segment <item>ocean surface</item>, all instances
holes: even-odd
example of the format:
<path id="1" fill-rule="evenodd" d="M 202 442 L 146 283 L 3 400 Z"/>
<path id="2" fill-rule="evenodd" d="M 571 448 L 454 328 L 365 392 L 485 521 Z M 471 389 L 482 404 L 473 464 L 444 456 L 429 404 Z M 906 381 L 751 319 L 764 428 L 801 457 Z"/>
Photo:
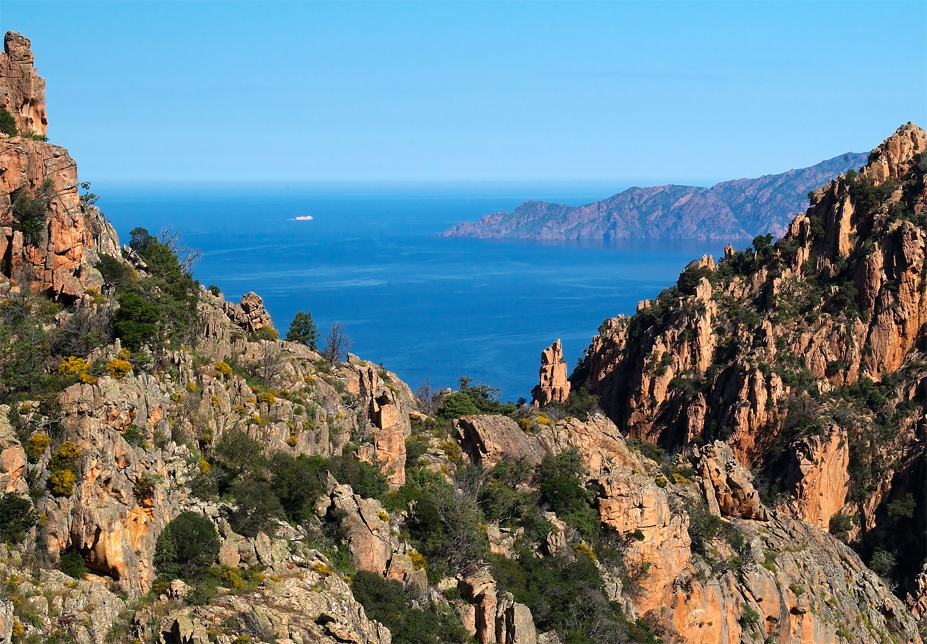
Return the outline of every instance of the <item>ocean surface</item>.
<path id="1" fill-rule="evenodd" d="M 390 369 L 415 389 L 428 379 L 432 387 L 455 387 L 460 376 L 501 389 L 500 399 L 530 398 L 530 390 L 537 382 L 541 351 L 560 337 L 571 370 L 605 318 L 633 313 L 639 300 L 650 298 L 675 281 L 685 264 L 704 253 L 721 254 L 722 242 L 628 242 L 616 245 L 549 244 L 442 238 L 439 234 L 453 224 L 501 210 L 510 210 L 529 198 L 577 205 L 603 198 L 629 186 L 471 186 L 153 185 L 100 184 L 92 185 L 101 198 L 98 204 L 126 244 L 134 226 L 146 227 L 153 235 L 168 225 L 182 234 L 183 244 L 203 251 L 193 275 L 204 285 L 218 285 L 227 299 L 237 301 L 249 290 L 260 294 L 283 337 L 295 312 L 309 310 L 322 335 L 339 320 L 354 343 L 351 352 Z M 308 214 L 312 221 L 294 220 Z"/>

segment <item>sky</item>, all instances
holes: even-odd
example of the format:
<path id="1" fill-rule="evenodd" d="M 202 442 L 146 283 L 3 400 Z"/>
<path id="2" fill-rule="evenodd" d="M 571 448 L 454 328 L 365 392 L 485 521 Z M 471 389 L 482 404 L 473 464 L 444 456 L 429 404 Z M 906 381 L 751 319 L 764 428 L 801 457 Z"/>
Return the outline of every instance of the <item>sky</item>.
<path id="1" fill-rule="evenodd" d="M 136 182 L 531 182 L 710 183 L 804 167 L 845 152 L 870 150 L 909 119 L 927 127 L 927 2 L 594 3 L 24 2 L 1 0 L 0 29 L 19 31 L 31 39 L 39 73 L 46 78 L 50 141 L 66 146 L 80 164 L 81 180 Z"/>

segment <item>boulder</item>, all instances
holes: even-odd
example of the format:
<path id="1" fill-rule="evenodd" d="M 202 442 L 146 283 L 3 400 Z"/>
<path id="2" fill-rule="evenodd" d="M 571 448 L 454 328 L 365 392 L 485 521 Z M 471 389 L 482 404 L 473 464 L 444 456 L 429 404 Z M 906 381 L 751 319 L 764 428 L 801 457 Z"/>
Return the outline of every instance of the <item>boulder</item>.
<path id="1" fill-rule="evenodd" d="M 539 464 L 546 452 L 538 438 L 529 436 L 509 417 L 494 415 L 476 415 L 462 417 L 454 421 L 455 430 L 462 449 L 473 462 L 491 466 L 506 458 L 515 459 L 524 457 L 533 465 Z"/>

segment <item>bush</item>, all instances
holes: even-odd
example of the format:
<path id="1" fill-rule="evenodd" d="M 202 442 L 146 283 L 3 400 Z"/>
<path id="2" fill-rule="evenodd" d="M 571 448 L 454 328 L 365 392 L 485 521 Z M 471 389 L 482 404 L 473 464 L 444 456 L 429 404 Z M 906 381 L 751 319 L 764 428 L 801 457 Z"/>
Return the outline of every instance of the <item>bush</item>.
<path id="1" fill-rule="evenodd" d="M 13 228 L 22 232 L 24 240 L 29 245 L 36 246 L 41 244 L 45 230 L 47 214 L 54 191 L 54 184 L 52 179 L 45 179 L 33 197 L 25 188 L 20 188 L 10 193 L 13 215 Z"/>
<path id="2" fill-rule="evenodd" d="M 65 574 L 75 579 L 86 579 L 87 568 L 81 553 L 77 550 L 71 550 L 61 554 L 59 569 Z"/>
<path id="3" fill-rule="evenodd" d="M 58 496 L 64 496 L 68 497 L 72 495 L 74 491 L 74 487 L 76 483 L 76 477 L 74 473 L 69 470 L 54 471 L 49 480 L 52 493 Z"/>
<path id="4" fill-rule="evenodd" d="M 583 419 L 587 418 L 591 414 L 598 408 L 599 400 L 599 396 L 590 392 L 583 386 L 570 393 L 564 410 L 567 415 Z"/>
<path id="5" fill-rule="evenodd" d="M 839 513 L 832 515 L 829 521 L 829 532 L 838 539 L 844 542 L 847 542 L 849 538 L 849 533 L 852 528 L 852 516 Z"/>
<path id="6" fill-rule="evenodd" d="M 236 509 L 230 513 L 229 522 L 234 531 L 247 537 L 254 537 L 260 532 L 270 535 L 275 534 L 277 527 L 277 519 L 281 517 L 283 513 L 280 501 L 269 484 L 261 481 L 243 481 L 235 482 L 230 488 L 230 492 L 235 497 Z"/>
<path id="7" fill-rule="evenodd" d="M 351 590 L 356 600 L 362 604 L 368 617 L 384 624 L 391 631 L 393 644 L 464 644 L 472 641 L 454 612 L 434 607 L 429 610 L 423 610 L 411 607 L 413 598 L 400 581 L 386 580 L 377 574 L 365 571 L 359 571 L 352 577 Z"/>
<path id="8" fill-rule="evenodd" d="M 441 417 L 449 420 L 453 420 L 462 416 L 475 415 L 481 412 L 470 397 L 463 393 L 459 392 L 453 392 L 446 396 L 442 405 L 438 412 Z"/>
<path id="9" fill-rule="evenodd" d="M 886 576 L 895 565 L 895 557 L 889 552 L 878 546 L 874 551 L 870 559 L 869 568 L 881 576 Z"/>
<path id="10" fill-rule="evenodd" d="M 538 558 L 529 550 L 525 550 L 514 560 L 498 555 L 490 555 L 492 575 L 497 582 L 499 592 L 512 592 L 515 601 L 529 606 L 539 632 L 555 630 L 561 641 L 579 644 L 598 642 L 632 641 L 656 644 L 659 640 L 646 624 L 629 620 L 622 614 L 618 604 L 609 602 L 603 590 L 603 582 L 594 560 L 586 555 L 566 555 Z M 620 633 L 625 637 L 614 637 Z"/>
<path id="11" fill-rule="evenodd" d="M 124 284 L 129 278 L 129 269 L 118 259 L 102 252 L 99 256 L 99 262 L 96 266 L 97 270 L 100 272 L 106 283 L 118 287 Z"/>
<path id="12" fill-rule="evenodd" d="M 6 109 L 0 109 L 0 132 L 12 137 L 13 136 L 17 136 L 18 132 L 14 116 Z"/>
<path id="13" fill-rule="evenodd" d="M 745 629 L 755 628 L 759 623 L 761 617 L 759 613 L 746 603 L 742 604 L 743 609 L 742 614 L 738 621 L 741 627 Z"/>
<path id="14" fill-rule="evenodd" d="M 0 542 L 7 544 L 18 544 L 24 540 L 28 531 L 36 524 L 37 520 L 31 501 L 27 498 L 16 494 L 7 493 L 0 497 Z"/>
<path id="15" fill-rule="evenodd" d="M 65 441 L 55 452 L 52 456 L 48 464 L 48 469 L 53 470 L 68 470 L 75 474 L 79 474 L 79 461 L 81 453 L 78 447 L 72 441 Z"/>
<path id="16" fill-rule="evenodd" d="M 302 455 L 295 457 L 285 453 L 277 453 L 273 459 L 273 475 L 270 486 L 279 500 L 286 518 L 297 523 L 301 523 L 314 516 L 314 504 L 325 489 L 322 478 L 326 469 L 326 460 L 319 456 L 311 456 Z"/>
<path id="17" fill-rule="evenodd" d="M 134 292 L 121 293 L 117 298 L 120 308 L 114 313 L 113 326 L 116 336 L 121 339 L 123 345 L 133 351 L 139 351 L 145 342 L 157 341 L 159 334 L 158 326 L 161 321 L 161 309 Z"/>
<path id="18" fill-rule="evenodd" d="M 190 581 L 195 581 L 203 577 L 213 564 L 219 552 L 220 544 L 215 528 L 210 520 L 201 514 L 193 512 L 183 512 L 168 524 L 158 537 L 153 562 L 159 574 L 173 579 L 178 577 Z"/>
<path id="19" fill-rule="evenodd" d="M 51 441 L 50 436 L 40 433 L 34 435 L 30 438 L 26 447 L 26 451 L 29 458 L 30 462 L 36 462 L 43 456 Z"/>
<path id="20" fill-rule="evenodd" d="M 118 380 L 123 378 L 132 370 L 132 366 L 130 362 L 117 358 L 109 362 L 106 367 L 107 372 L 114 378 Z"/>
<path id="21" fill-rule="evenodd" d="M 277 330 L 270 327 L 263 327 L 255 331 L 255 337 L 259 340 L 266 340 L 270 341 L 275 340 L 279 338 L 279 333 Z"/>
<path id="22" fill-rule="evenodd" d="M 296 313 L 287 333 L 286 340 L 303 344 L 316 351 L 319 334 L 315 325 L 309 312 L 300 311 Z"/>
<path id="23" fill-rule="evenodd" d="M 221 295 L 221 291 L 219 287 L 215 285 L 210 285 L 207 289 L 211 294 L 215 296 L 219 296 Z"/>
<path id="24" fill-rule="evenodd" d="M 557 455 L 547 454 L 537 468 L 535 474 L 535 481 L 539 488 L 542 504 L 580 532 L 584 539 L 593 539 L 598 532 L 600 525 L 597 513 L 591 504 L 595 496 L 583 487 L 581 476 L 583 472 L 582 459 L 576 450 L 568 450 Z"/>
<path id="25" fill-rule="evenodd" d="M 907 493 L 903 499 L 898 499 L 888 504 L 887 509 L 888 514 L 892 519 L 896 521 L 901 518 L 913 518 L 916 507 L 916 502 L 912 493 Z"/>
<path id="26" fill-rule="evenodd" d="M 441 474 L 423 469 L 417 469 L 408 474 L 406 484 L 399 490 L 397 497 L 402 498 L 410 509 L 407 527 L 416 550 L 427 557 L 430 573 L 443 575 L 456 573 L 471 562 L 479 560 L 488 554 L 488 540 L 482 527 L 484 518 L 474 497 L 456 491 Z M 402 510 L 393 503 L 388 503 L 390 510 Z"/>

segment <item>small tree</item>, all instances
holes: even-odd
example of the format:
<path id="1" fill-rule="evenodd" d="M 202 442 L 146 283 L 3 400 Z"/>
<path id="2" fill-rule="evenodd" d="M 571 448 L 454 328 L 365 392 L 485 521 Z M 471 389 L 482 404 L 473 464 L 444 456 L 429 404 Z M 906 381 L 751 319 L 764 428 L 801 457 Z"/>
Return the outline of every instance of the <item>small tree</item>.
<path id="1" fill-rule="evenodd" d="M 339 362 L 343 361 L 350 348 L 353 346 L 353 342 L 349 339 L 341 323 L 336 321 L 332 326 L 326 338 L 326 345 L 322 355 L 329 363 L 332 368 Z"/>
<path id="2" fill-rule="evenodd" d="M 189 580 L 194 580 L 204 575 L 213 564 L 220 548 L 219 540 L 212 522 L 202 514 L 187 511 L 182 513 L 167 525 L 158 538 L 153 562 L 159 573 L 171 578 L 180 577 Z"/>
<path id="3" fill-rule="evenodd" d="M 303 344 L 316 351 L 319 335 L 316 326 L 313 321 L 310 312 L 300 311 L 296 313 L 286 336 L 286 340 Z"/>

